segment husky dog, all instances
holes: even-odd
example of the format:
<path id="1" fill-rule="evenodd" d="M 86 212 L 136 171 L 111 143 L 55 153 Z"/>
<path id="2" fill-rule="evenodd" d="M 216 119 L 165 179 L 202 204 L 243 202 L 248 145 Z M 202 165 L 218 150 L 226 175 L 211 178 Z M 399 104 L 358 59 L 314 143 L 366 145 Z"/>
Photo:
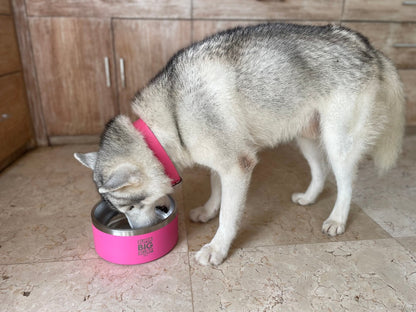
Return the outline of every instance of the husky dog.
<path id="1" fill-rule="evenodd" d="M 195 255 L 200 264 L 218 265 L 224 260 L 237 233 L 252 172 L 257 162 L 256 154 L 262 149 L 295 139 L 310 166 L 312 179 L 306 191 L 292 194 L 292 200 L 297 204 L 306 205 L 314 203 L 323 188 L 329 167 L 333 170 L 337 185 L 337 198 L 331 214 L 323 223 L 322 232 L 333 236 L 344 233 L 350 207 L 353 180 L 357 170 L 357 164 L 364 154 L 372 155 L 376 166 L 382 172 L 393 166 L 400 152 L 404 128 L 404 98 L 401 84 L 394 66 L 382 53 L 374 49 L 363 35 L 344 27 L 331 25 L 319 27 L 288 24 L 264 24 L 256 26 L 240 27 L 219 33 L 178 52 L 149 84 L 135 96 L 132 104 L 134 112 L 147 123 L 178 169 L 198 164 L 211 169 L 211 196 L 203 206 L 191 210 L 190 219 L 196 222 L 206 222 L 219 214 L 219 226 L 214 238 Z M 120 115 L 108 123 L 102 136 L 98 153 L 76 154 L 77 160 L 92 169 L 99 192 L 120 211 L 125 212 L 135 225 L 146 224 L 154 220 L 153 202 L 172 191 L 172 186 L 161 165 L 127 117 Z"/>

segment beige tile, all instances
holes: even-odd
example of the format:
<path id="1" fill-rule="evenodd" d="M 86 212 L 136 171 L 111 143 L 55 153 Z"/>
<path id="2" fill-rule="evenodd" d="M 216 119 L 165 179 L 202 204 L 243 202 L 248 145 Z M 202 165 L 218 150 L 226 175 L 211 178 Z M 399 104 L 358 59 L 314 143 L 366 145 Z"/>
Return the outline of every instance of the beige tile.
<path id="1" fill-rule="evenodd" d="M 416 258 L 416 236 L 411 236 L 413 237 L 406 237 L 396 238 L 397 241 L 408 250 L 413 253 L 413 254 Z"/>
<path id="2" fill-rule="evenodd" d="M 19 188 L 20 194 L 8 202 L 0 201 L 0 243 L 2 252 L 0 256 L 0 263 L 20 263 L 37 262 L 46 260 L 92 258 L 97 257 L 93 248 L 92 234 L 90 216 L 90 211 L 99 198 L 90 176 L 77 172 L 55 172 L 38 168 L 37 174 L 34 167 L 30 167 L 29 181 Z M 40 163 L 39 158 L 47 158 L 47 149 L 42 149 L 42 153 L 27 154 L 33 163 Z M 20 172 L 21 168 L 13 167 L 9 170 L 19 176 L 24 176 L 24 172 Z M 53 161 L 55 167 L 60 162 L 63 168 L 66 164 L 58 158 Z M 0 175 L 0 181 L 7 179 L 4 175 Z M 22 166 L 28 166 L 22 159 Z"/>
<path id="3" fill-rule="evenodd" d="M 96 151 L 99 147 L 96 145 L 66 145 L 68 146 L 46 147 L 41 147 L 29 152 L 12 164 L 6 171 L 12 171 L 16 174 L 22 174 L 27 177 L 38 176 L 44 173 L 55 172 L 65 172 L 68 174 L 75 172 L 83 171 L 91 173 L 91 170 L 81 165 L 73 156 L 73 152 L 83 152 L 81 153 Z"/>
<path id="4" fill-rule="evenodd" d="M 353 201 L 357 204 L 373 219 L 389 233 L 395 237 L 415 236 L 416 234 L 416 162 L 416 136 L 409 136 L 405 138 L 403 152 L 398 162 L 397 166 L 381 177 L 378 176 L 371 161 L 367 160 L 361 165 L 357 179 L 353 196 Z"/>
<path id="5" fill-rule="evenodd" d="M 274 247 L 261 247 L 233 251 L 224 264 L 216 268 L 200 266 L 191 258 L 191 274 L 194 304 L 194 311 L 236 311 L 240 312 L 253 311 L 404 311 L 414 311 L 416 307 L 416 264 L 409 253 L 393 239 L 371 241 L 342 242 Z"/>
<path id="6" fill-rule="evenodd" d="M 7 170 L 0 173 L 0 208 L 4 205 L 8 205 L 10 201 L 18 196 L 22 196 L 23 192 L 22 191 L 25 185 L 29 184 L 31 179 L 24 176 L 20 174 L 15 174 L 13 171 Z"/>
<path id="7" fill-rule="evenodd" d="M 2 311 L 28 312 L 47 311 L 95 311 L 99 312 L 106 311 L 153 311 L 192 311 L 192 304 L 190 284 L 188 257 L 187 253 L 172 253 L 156 261 L 145 264 L 133 266 L 124 266 L 111 264 L 101 259 L 17 265 L 0 265 L 1 276 L 0 299 Z"/>
<path id="8" fill-rule="evenodd" d="M 260 161 L 254 172 L 247 200 L 246 209 L 239 234 L 233 245 L 236 248 L 306 243 L 384 238 L 389 237 L 387 233 L 361 210 L 357 205 L 352 205 L 346 233 L 335 238 L 331 238 L 321 233 L 322 222 L 329 216 L 336 199 L 336 188 L 332 183 L 327 183 L 326 187 L 316 204 L 308 206 L 301 206 L 291 203 L 291 193 L 305 190 L 309 182 L 310 176 L 307 164 L 298 151 L 291 144 L 275 150 L 266 151 L 260 155 Z M 185 176 L 184 187 L 185 207 L 187 211 L 201 205 L 207 200 L 210 190 L 208 176 L 190 173 Z M 191 251 L 196 251 L 212 238 L 218 226 L 218 217 L 206 224 L 194 224 L 187 218 L 188 245 Z"/>

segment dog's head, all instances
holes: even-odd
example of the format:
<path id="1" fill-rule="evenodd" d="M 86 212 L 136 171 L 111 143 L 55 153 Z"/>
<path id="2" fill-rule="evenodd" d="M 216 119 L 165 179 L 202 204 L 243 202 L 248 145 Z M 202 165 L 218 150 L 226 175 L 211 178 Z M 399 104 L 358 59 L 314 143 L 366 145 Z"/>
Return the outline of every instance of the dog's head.
<path id="1" fill-rule="evenodd" d="M 156 219 L 155 207 L 160 204 L 160 200 L 173 191 L 170 180 L 165 173 L 163 167 L 146 144 L 142 136 L 133 126 L 128 117 L 119 115 L 108 123 L 102 136 L 99 151 L 85 154 L 75 153 L 74 156 L 80 163 L 93 170 L 93 178 L 99 192 L 104 200 L 114 208 L 125 214 L 132 228 L 138 228 L 155 223 Z"/>

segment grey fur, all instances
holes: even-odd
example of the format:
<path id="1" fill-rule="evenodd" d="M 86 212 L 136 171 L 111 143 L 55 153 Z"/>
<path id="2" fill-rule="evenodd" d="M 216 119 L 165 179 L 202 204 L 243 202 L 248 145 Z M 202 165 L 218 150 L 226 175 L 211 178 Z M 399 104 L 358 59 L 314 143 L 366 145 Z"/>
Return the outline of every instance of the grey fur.
<path id="1" fill-rule="evenodd" d="M 324 222 L 323 231 L 331 235 L 344 233 L 350 202 L 352 184 L 357 163 L 366 152 L 372 154 L 378 167 L 383 171 L 393 165 L 400 151 L 404 121 L 404 98 L 401 84 L 394 66 L 383 54 L 373 48 L 364 36 L 347 28 L 330 25 L 321 27 L 286 24 L 265 24 L 255 26 L 241 27 L 219 33 L 178 52 L 152 81 L 136 95 L 132 105 L 136 115 L 145 120 L 169 154 L 177 167 L 182 168 L 197 164 L 209 167 L 213 173 L 211 199 L 203 206 L 191 211 L 191 220 L 204 222 L 216 215 L 220 208 L 220 226 L 213 240 L 197 254 L 198 262 L 218 264 L 223 261 L 236 234 L 252 170 L 257 162 L 256 154 L 262 148 L 271 147 L 296 138 L 311 167 L 312 181 L 306 193 L 293 193 L 292 200 L 300 204 L 309 204 L 314 202 L 322 189 L 328 168 L 326 158 L 334 171 L 338 186 L 338 198 L 331 216 Z M 110 192 L 102 194 L 118 208 L 116 197 L 143 198 L 135 211 L 143 209 L 172 189 L 160 165 L 126 117 L 119 116 L 108 124 L 103 134 L 94 171 L 94 179 L 99 189 L 109 181 L 111 176 L 130 168 L 132 179 L 114 193 Z M 131 216 L 135 224 L 140 224 L 136 216 Z"/>

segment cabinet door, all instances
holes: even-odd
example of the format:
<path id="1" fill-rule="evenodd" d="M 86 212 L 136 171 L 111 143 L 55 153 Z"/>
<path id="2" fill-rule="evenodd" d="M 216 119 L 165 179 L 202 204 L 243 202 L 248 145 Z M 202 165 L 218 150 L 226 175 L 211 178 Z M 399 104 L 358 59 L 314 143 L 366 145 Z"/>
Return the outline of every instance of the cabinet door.
<path id="1" fill-rule="evenodd" d="M 11 14 L 11 9 L 9 0 L 0 0 L 0 14 Z"/>
<path id="2" fill-rule="evenodd" d="M 30 18 L 30 26 L 34 55 L 45 123 L 49 137 L 56 136 L 91 135 L 98 134 L 103 130 L 104 124 L 117 113 L 115 93 L 113 87 L 114 81 L 112 57 L 111 32 L 110 20 L 74 18 Z M 108 59 L 107 77 L 104 59 Z"/>
<path id="3" fill-rule="evenodd" d="M 192 42 L 196 42 L 216 33 L 221 31 L 239 26 L 243 26 L 254 25 L 260 23 L 257 21 L 228 21 L 206 20 L 197 20 L 193 22 Z"/>
<path id="4" fill-rule="evenodd" d="M 344 20 L 348 20 L 385 21 L 415 21 L 416 17 L 416 2 L 411 0 L 390 0 L 386 1 L 374 0 L 345 0 L 343 18 Z"/>
<path id="5" fill-rule="evenodd" d="M 15 33 L 13 20 L 11 16 L 0 16 L 0 75 L 13 72 L 20 70 L 20 63 L 18 47 Z"/>
<path id="6" fill-rule="evenodd" d="M 399 70 L 399 74 L 403 84 L 406 100 L 406 125 L 416 126 L 416 70 Z"/>
<path id="7" fill-rule="evenodd" d="M 126 114 L 134 118 L 131 112 L 130 104 L 132 98 L 136 92 L 144 87 L 148 82 L 152 78 L 164 67 L 169 59 L 180 49 L 188 45 L 191 40 L 191 25 L 190 21 L 158 20 L 129 20 L 119 19 L 113 21 L 115 49 L 116 51 L 116 60 L 118 75 L 119 99 L 120 109 L 121 113 Z M 120 64 L 120 59 L 124 64 L 124 75 Z"/>
<path id="8" fill-rule="evenodd" d="M 3 161 L 19 150 L 23 148 L 32 137 L 32 129 L 25 95 L 23 79 L 21 73 L 16 73 L 14 74 L 6 75 L 0 77 L 0 168 L 3 164 Z"/>

